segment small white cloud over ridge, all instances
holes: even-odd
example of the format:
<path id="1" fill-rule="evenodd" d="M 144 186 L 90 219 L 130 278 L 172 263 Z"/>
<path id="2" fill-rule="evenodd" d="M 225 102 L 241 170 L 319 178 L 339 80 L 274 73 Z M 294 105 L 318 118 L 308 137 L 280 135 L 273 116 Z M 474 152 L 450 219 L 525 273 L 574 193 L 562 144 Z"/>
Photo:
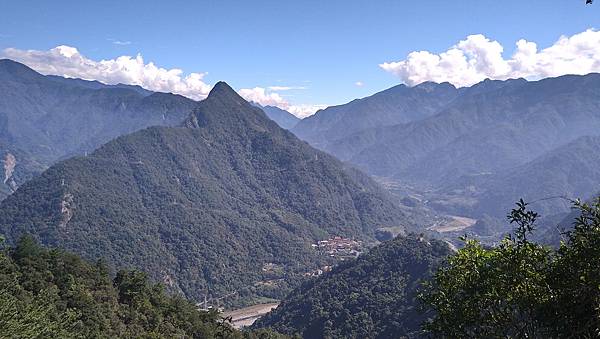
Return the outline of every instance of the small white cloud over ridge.
<path id="1" fill-rule="evenodd" d="M 31 50 L 23 50 L 12 48 L 8 48 L 3 51 L 4 56 L 24 64 L 43 74 L 49 74 L 89 80 L 96 80 L 108 84 L 116 84 L 120 83 L 137 85 L 153 91 L 176 93 L 197 100 L 205 98 L 212 87 L 203 81 L 205 73 L 190 73 L 184 76 L 182 69 L 167 69 L 158 67 L 152 62 L 145 63 L 143 58 L 139 53 L 136 57 L 126 56 L 120 56 L 114 59 L 97 61 L 86 58 L 74 47 L 61 45 L 47 51 Z"/>
<path id="2" fill-rule="evenodd" d="M 403 83 L 413 86 L 426 81 L 443 82 L 449 82 L 459 87 L 470 86 L 487 78 L 498 80 L 503 80 L 511 78 L 523 78 L 534 80 L 568 74 L 586 74 L 594 72 L 600 72 L 600 31 L 593 29 L 589 29 L 583 32 L 570 36 L 561 36 L 552 46 L 539 50 L 536 43 L 522 39 L 516 42 L 516 51 L 509 59 L 505 59 L 502 55 L 504 48 L 499 42 L 493 41 L 481 34 L 471 35 L 441 54 L 435 54 L 428 51 L 419 51 L 411 52 L 404 61 L 388 62 L 379 65 L 382 69 L 399 77 Z"/>
<path id="3" fill-rule="evenodd" d="M 319 110 L 327 108 L 330 105 L 320 104 L 302 104 L 298 105 L 290 105 L 287 109 L 289 112 L 300 118 L 304 118 L 314 114 L 315 113 Z"/>
<path id="4" fill-rule="evenodd" d="M 284 91 L 290 89 L 304 89 L 284 86 L 271 86 L 267 88 L 257 87 L 246 89 L 241 89 L 237 92 L 246 100 L 258 103 L 263 106 L 276 106 L 289 112 L 301 118 L 314 114 L 317 110 L 326 108 L 328 105 L 313 105 L 309 104 L 295 105 L 291 104 L 280 95 L 273 91 Z"/>
<path id="5" fill-rule="evenodd" d="M 273 92 L 261 87 L 256 87 L 249 89 L 240 89 L 238 92 L 242 97 L 248 101 L 252 101 L 260 104 L 264 106 L 270 105 L 271 106 L 285 107 L 289 105 L 287 101 L 277 93 Z"/>

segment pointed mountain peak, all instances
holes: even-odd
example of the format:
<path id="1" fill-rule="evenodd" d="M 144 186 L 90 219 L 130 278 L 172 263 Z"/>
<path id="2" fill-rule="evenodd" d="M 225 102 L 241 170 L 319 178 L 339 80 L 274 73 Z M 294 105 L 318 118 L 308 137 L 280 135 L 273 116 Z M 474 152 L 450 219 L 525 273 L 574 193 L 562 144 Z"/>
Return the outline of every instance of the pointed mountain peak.
<path id="1" fill-rule="evenodd" d="M 270 130 L 278 127 L 265 114 L 261 109 L 248 102 L 243 98 L 231 87 L 227 83 L 220 81 L 214 85 L 207 98 L 199 103 L 194 111 L 191 115 L 184 123 L 185 126 L 198 128 L 210 126 L 214 128 L 219 127 L 227 129 L 242 128 L 246 129 L 251 128 L 257 130 Z"/>
<path id="2" fill-rule="evenodd" d="M 241 106 L 245 108 L 254 108 L 254 106 L 248 102 L 236 92 L 233 88 L 223 81 L 219 81 L 214 85 L 206 99 L 202 101 L 208 105 L 208 104 L 220 106 L 220 109 L 233 109 L 232 105 L 237 106 Z"/>
<path id="3" fill-rule="evenodd" d="M 225 82 L 223 81 L 218 81 L 214 86 L 209 93 L 208 98 L 215 97 L 226 97 L 238 99 L 242 99 L 236 91 Z"/>

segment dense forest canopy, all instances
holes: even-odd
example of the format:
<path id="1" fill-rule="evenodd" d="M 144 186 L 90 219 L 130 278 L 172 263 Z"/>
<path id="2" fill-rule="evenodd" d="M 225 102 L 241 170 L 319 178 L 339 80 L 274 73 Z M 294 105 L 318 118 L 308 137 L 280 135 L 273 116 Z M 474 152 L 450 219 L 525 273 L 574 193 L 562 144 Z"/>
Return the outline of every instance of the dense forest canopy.
<path id="1" fill-rule="evenodd" d="M 107 265 L 102 261 L 91 263 L 73 254 L 57 249 L 46 249 L 40 246 L 30 237 L 22 237 L 15 248 L 4 248 L 0 254 L 0 336 L 7 338 L 183 338 L 284 338 L 270 331 L 242 332 L 234 330 L 214 311 L 199 311 L 195 305 L 181 297 L 167 294 L 163 285 L 151 283 L 142 271 L 119 271 L 113 279 L 109 274 Z"/>
<path id="2" fill-rule="evenodd" d="M 405 237 L 400 236 L 372 249 L 355 260 L 341 264 L 320 278 L 308 282 L 292 292 L 276 309 L 258 321 L 254 327 L 271 327 L 283 333 L 293 334 L 298 333 L 307 338 L 392 338 L 417 334 L 425 317 L 419 310 L 416 294 L 421 281 L 427 278 L 430 274 L 451 252 L 450 247 L 443 241 L 427 239 L 420 235 L 413 234 Z"/>
<path id="3" fill-rule="evenodd" d="M 438 271 L 431 281 L 427 283 L 420 296 L 425 305 L 431 310 L 432 319 L 425 324 L 425 329 L 435 337 L 448 338 L 494 338 L 498 337 L 533 338 L 592 338 L 600 335 L 600 205 L 600 197 L 589 204 L 577 201 L 573 204 L 579 213 L 574 222 L 573 229 L 565 233 L 559 249 L 555 250 L 538 244 L 530 240 L 531 233 L 535 230 L 538 214 L 527 209 L 527 205 L 522 200 L 509 216 L 511 222 L 516 224 L 515 234 L 507 237 L 497 247 L 487 248 L 470 238 L 466 242 L 465 247 L 449 258 L 449 264 Z"/>

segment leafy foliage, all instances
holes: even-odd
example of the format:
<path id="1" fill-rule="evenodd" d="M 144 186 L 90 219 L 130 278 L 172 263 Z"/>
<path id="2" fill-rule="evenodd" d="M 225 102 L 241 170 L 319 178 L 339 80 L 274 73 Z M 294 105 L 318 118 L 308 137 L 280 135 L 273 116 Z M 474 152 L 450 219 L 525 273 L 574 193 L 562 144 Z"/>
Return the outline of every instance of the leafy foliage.
<path id="1" fill-rule="evenodd" d="M 162 285 L 150 283 L 145 274 L 138 271 L 120 271 L 114 280 L 110 278 L 107 267 L 102 261 L 91 263 L 61 250 L 48 250 L 41 247 L 30 237 L 23 237 L 15 248 L 4 250 L 0 255 L 0 332 L 2 337 L 35 338 L 186 338 L 279 338 L 283 337 L 273 332 L 241 332 L 234 330 L 220 318 L 216 312 L 199 311 L 193 304 L 180 297 L 166 294 Z"/>
<path id="2" fill-rule="evenodd" d="M 270 327 L 284 333 L 299 333 L 306 338 L 388 338 L 405 336 L 418 331 L 423 318 L 418 309 L 415 297 L 418 286 L 450 251 L 448 245 L 442 241 L 430 240 L 413 234 L 406 237 L 402 236 L 378 246 L 356 259 L 337 266 L 332 271 L 313 281 L 309 281 L 293 292 L 273 311 L 257 321 L 254 327 Z"/>
<path id="3" fill-rule="evenodd" d="M 556 252 L 531 241 L 528 237 L 535 227 L 537 214 L 528 210 L 522 199 L 508 217 L 517 227 L 514 236 L 507 236 L 498 247 L 484 248 L 477 241 L 468 239 L 465 246 L 449 259 L 448 265 L 440 269 L 420 294 L 422 301 L 433 311 L 432 318 L 424 327 L 434 336 L 452 338 L 459 337 L 488 338 L 513 337 L 534 338 L 597 337 L 600 333 L 600 269 L 597 263 L 600 259 L 600 198 L 592 205 L 575 202 L 575 206 L 582 214 L 575 222 L 574 229 L 567 234 L 567 239 Z"/>

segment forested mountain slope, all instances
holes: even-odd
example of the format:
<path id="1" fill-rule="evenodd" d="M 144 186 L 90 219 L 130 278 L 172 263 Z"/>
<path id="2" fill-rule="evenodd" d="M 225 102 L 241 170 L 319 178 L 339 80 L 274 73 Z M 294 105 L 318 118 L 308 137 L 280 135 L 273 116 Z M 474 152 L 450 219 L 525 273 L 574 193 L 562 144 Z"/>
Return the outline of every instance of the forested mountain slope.
<path id="1" fill-rule="evenodd" d="M 416 235 L 410 235 L 406 237 L 399 237 L 378 246 L 356 259 L 339 265 L 331 272 L 304 284 L 293 292 L 274 310 L 259 320 L 253 327 L 271 327 L 283 333 L 299 333 L 305 338 L 399 338 L 419 332 L 421 323 L 425 320 L 425 316 L 419 312 L 415 296 L 421 280 L 428 278 L 431 272 L 452 252 L 446 243 L 438 240 L 429 240 Z"/>
<path id="2" fill-rule="evenodd" d="M 189 114 L 196 103 L 192 100 L 176 95 L 146 91 L 138 86 L 118 85 L 110 86 L 98 82 L 42 75 L 22 64 L 3 58 L 0 62 L 0 156 L 4 166 L 4 171 L 0 177 L 0 198 L 4 197 L 28 179 L 37 174 L 58 160 L 72 155 L 90 152 L 102 144 L 118 136 L 136 131 L 149 126 L 158 125 L 174 126 L 180 124 Z"/>
<path id="3" fill-rule="evenodd" d="M 142 269 L 192 299 L 235 293 L 239 296 L 258 295 L 273 296 L 272 292 L 260 290 L 259 282 L 268 278 L 262 267 L 269 262 L 283 268 L 280 278 L 300 274 L 318 267 L 322 259 L 311 246 L 315 241 L 335 235 L 370 240 L 378 227 L 410 226 L 410 222 L 383 190 L 364 174 L 344 167 L 338 160 L 311 147 L 266 117 L 262 111 L 246 102 L 225 83 L 217 83 L 207 99 L 201 102 L 181 127 L 153 127 L 113 140 L 87 156 L 73 158 L 54 165 L 38 177 L 26 183 L 0 204 L 0 231 L 11 244 L 24 233 L 31 233 L 44 244 L 64 248 L 94 259 L 103 257 L 118 267 L 132 267 Z"/>
<path id="4" fill-rule="evenodd" d="M 171 296 L 166 293 L 162 284 L 151 283 L 142 271 L 120 271 L 113 278 L 109 273 L 109 267 L 102 261 L 88 262 L 73 254 L 57 249 L 44 249 L 29 238 L 21 238 L 16 247 L 3 250 L 0 254 L 0 333 L 3 338 L 150 338 L 273 338 L 284 338 L 278 334 L 264 331 L 256 332 L 242 332 L 234 330 L 221 320 L 216 312 L 199 311 L 194 304 L 178 296 Z"/>

